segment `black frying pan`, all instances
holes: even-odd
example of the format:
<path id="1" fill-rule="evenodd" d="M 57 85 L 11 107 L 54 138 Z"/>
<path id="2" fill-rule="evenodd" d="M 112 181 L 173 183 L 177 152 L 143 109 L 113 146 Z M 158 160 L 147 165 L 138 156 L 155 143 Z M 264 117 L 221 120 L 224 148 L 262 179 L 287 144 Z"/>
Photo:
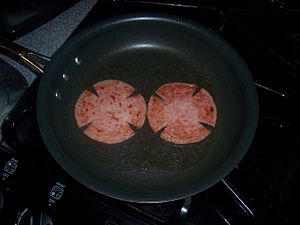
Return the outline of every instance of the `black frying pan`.
<path id="1" fill-rule="evenodd" d="M 59 164 L 72 176 L 81 183 L 98 192 L 119 199 L 140 202 L 158 202 L 179 199 L 199 192 L 215 184 L 232 170 L 239 162 L 247 151 L 254 135 L 258 117 L 258 102 L 253 80 L 244 62 L 233 48 L 216 34 L 196 23 L 172 16 L 157 14 L 134 14 L 109 19 L 94 25 L 71 38 L 60 50 L 55 53 L 51 61 L 47 66 L 40 83 L 37 100 L 37 111 L 39 127 L 43 138 L 50 152 Z M 199 143 L 186 145 L 176 145 L 162 141 L 158 135 L 152 132 L 147 121 L 142 129 L 137 129 L 135 137 L 119 144 L 102 144 L 86 137 L 76 124 L 74 117 L 74 104 L 83 90 L 92 88 L 92 84 L 106 79 L 117 79 L 128 83 L 144 96 L 146 102 L 158 87 L 169 82 L 180 82 L 195 83 L 209 91 L 215 100 L 218 112 L 217 124 L 207 139 Z M 39 57 L 34 53 L 29 54 L 23 48 L 22 57 L 29 61 Z M 6 48 L 6 52 L 15 53 L 14 46 L 2 42 L 1 49 Z M 42 71 L 37 65 L 36 70 Z"/>

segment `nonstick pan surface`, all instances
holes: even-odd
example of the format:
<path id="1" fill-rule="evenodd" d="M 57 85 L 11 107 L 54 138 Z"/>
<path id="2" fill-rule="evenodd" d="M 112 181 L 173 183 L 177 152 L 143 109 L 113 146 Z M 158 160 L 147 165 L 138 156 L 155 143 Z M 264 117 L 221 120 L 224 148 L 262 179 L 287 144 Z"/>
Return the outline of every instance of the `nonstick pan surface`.
<path id="1" fill-rule="evenodd" d="M 37 104 L 38 121 L 43 138 L 50 152 L 59 164 L 78 181 L 97 192 L 119 199 L 138 202 L 159 202 L 179 199 L 202 191 L 219 181 L 235 167 L 246 153 L 254 135 L 258 117 L 258 103 L 255 87 L 250 73 L 242 59 L 232 47 L 216 34 L 201 25 L 184 19 L 162 14 L 132 14 L 109 19 L 94 25 L 71 38 L 54 56 L 41 80 L 38 93 Z M 171 82 L 179 82 L 194 83 L 208 90 L 215 100 L 218 112 L 217 122 L 208 138 L 196 144 L 178 145 L 165 142 L 151 130 L 147 120 L 141 129 L 136 129 L 136 135 L 121 144 L 103 144 L 86 137 L 77 125 L 74 116 L 74 106 L 80 94 L 87 89 L 92 91 L 93 84 L 106 79 L 115 79 L 123 81 L 135 87 L 137 92 L 142 94 L 147 102 L 159 86 Z"/>

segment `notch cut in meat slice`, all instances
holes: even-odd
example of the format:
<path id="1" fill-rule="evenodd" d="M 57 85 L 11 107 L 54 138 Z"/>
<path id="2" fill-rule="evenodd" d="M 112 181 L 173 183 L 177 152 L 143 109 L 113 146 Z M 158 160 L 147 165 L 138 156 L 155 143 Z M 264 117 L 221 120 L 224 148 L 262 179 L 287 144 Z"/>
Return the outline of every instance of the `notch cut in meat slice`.
<path id="1" fill-rule="evenodd" d="M 143 126 L 146 116 L 146 104 L 144 98 L 139 94 L 131 96 L 134 91 L 134 88 L 128 84 L 117 80 L 104 80 L 93 85 L 98 95 L 98 96 L 86 90 L 79 97 L 75 105 L 75 117 L 78 127 L 88 126 L 84 129 L 84 134 L 97 141 L 110 144 L 123 142 L 133 136 L 135 133 L 128 123 L 139 128 Z"/>
<path id="2" fill-rule="evenodd" d="M 148 117 L 149 124 L 151 128 L 155 133 L 157 132 L 167 125 L 167 118 L 165 117 L 166 115 L 164 112 L 164 108 L 166 104 L 165 101 L 164 101 L 159 98 L 155 96 L 151 96 L 148 104 L 147 119 Z"/>
<path id="3" fill-rule="evenodd" d="M 163 99 L 177 99 L 189 97 L 193 97 L 192 96 L 195 91 L 197 87 L 198 86 L 194 84 L 182 83 L 168 83 L 166 84 L 161 86 L 156 90 L 156 94 L 162 98 Z"/>
<path id="4" fill-rule="evenodd" d="M 200 122 L 207 124 L 211 126 L 215 126 L 217 117 L 217 111 L 216 106 L 212 97 L 206 90 L 202 88 L 194 97 L 193 95 L 193 103 L 196 108 L 198 108 L 198 117 Z"/>
<path id="5" fill-rule="evenodd" d="M 114 102 L 118 102 L 124 100 L 133 93 L 135 89 L 130 85 L 124 82 L 117 80 L 105 80 L 97 83 L 93 85 L 93 86 L 97 93 L 99 97 L 105 100 L 111 101 Z"/>
<path id="6" fill-rule="evenodd" d="M 131 124 L 138 128 L 141 128 L 143 125 L 146 118 L 146 113 L 147 109 L 145 101 L 142 95 L 141 94 L 137 94 L 139 95 L 136 95 L 126 99 L 123 103 L 122 109 L 124 109 L 125 115 L 127 115 L 126 121 Z"/>
<path id="7" fill-rule="evenodd" d="M 180 120 L 172 123 L 167 126 L 161 134 L 161 138 L 166 141 L 171 142 L 177 144 L 196 143 L 201 141 L 207 137 L 210 133 L 210 130 L 209 130 L 199 123 L 191 124 L 183 124 Z"/>
<path id="8" fill-rule="evenodd" d="M 107 121 L 104 117 L 102 121 L 100 118 L 94 122 L 84 130 L 84 134 L 93 139 L 99 142 L 101 142 L 109 144 L 119 143 L 124 141 L 132 137 L 135 133 L 129 125 L 128 123 L 121 123 L 115 120 L 111 120 Z"/>

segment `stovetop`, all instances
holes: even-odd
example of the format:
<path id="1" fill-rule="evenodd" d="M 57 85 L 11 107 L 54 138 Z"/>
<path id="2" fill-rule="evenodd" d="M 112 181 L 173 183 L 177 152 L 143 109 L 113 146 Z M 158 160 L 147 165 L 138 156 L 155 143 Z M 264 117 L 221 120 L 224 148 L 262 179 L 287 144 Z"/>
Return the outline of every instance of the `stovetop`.
<path id="1" fill-rule="evenodd" d="M 300 184 L 299 122 L 297 105 L 299 92 L 300 59 L 299 55 L 300 43 L 300 27 L 296 25 L 300 18 L 300 7 L 288 1 L 257 1 L 253 2 L 217 1 L 209 2 L 183 1 L 155 1 L 120 1 L 99 1 L 73 33 L 73 35 L 93 23 L 110 16 L 131 12 L 161 12 L 174 14 L 197 21 L 218 33 L 238 51 L 247 64 L 253 75 L 258 93 L 260 109 L 260 116 L 256 134 L 252 144 L 245 157 L 233 171 L 216 185 L 194 196 L 181 200 L 157 204 L 141 204 L 118 201 L 94 192 L 81 185 L 67 174 L 54 160 L 49 153 L 41 138 L 36 120 L 35 101 L 40 78 L 35 79 L 5 119 L 2 125 L 3 146 L 0 147 L 0 189 L 0 222 L 4 224 L 142 224 L 285 224 L 291 224 L 296 215 L 296 206 Z"/>

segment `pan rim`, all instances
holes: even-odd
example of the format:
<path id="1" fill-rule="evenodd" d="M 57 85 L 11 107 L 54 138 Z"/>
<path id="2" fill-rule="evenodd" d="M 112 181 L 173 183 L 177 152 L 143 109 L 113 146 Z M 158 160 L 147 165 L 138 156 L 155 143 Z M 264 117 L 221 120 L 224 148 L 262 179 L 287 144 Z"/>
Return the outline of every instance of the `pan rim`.
<path id="1" fill-rule="evenodd" d="M 91 189 L 97 192 L 116 199 L 132 202 L 147 203 L 158 203 L 171 201 L 181 199 L 198 193 L 207 189 L 217 183 L 232 171 L 237 164 L 241 161 L 248 150 L 252 142 L 258 122 L 259 114 L 258 99 L 253 79 L 247 66 L 235 49 L 231 46 L 221 37 L 200 24 L 181 17 L 166 14 L 156 13 L 135 13 L 112 17 L 99 22 L 85 29 L 77 34 L 69 40 L 64 45 L 59 51 L 54 54 L 53 59 L 46 68 L 46 71 L 40 82 L 37 98 L 37 118 L 42 137 L 47 146 L 48 150 L 61 167 L 76 180 Z M 249 98 L 249 104 L 248 108 L 252 108 L 252 112 L 247 115 L 243 129 L 238 143 L 235 144 L 236 148 L 222 165 L 213 173 L 205 179 L 205 182 L 200 182 L 192 186 L 180 193 L 174 193 L 169 196 L 161 197 L 156 199 L 152 198 L 134 197 L 126 196 L 123 194 L 118 194 L 105 189 L 101 189 L 92 184 L 88 178 L 80 177 L 81 172 L 72 161 L 66 158 L 55 136 L 55 133 L 45 118 L 45 114 L 50 113 L 45 110 L 45 100 L 48 94 L 46 91 L 48 84 L 47 80 L 55 66 L 56 59 L 78 39 L 88 36 L 92 33 L 111 25 L 126 22 L 135 21 L 137 20 L 162 20 L 167 22 L 176 23 L 200 31 L 213 38 L 215 42 L 224 46 L 228 49 L 232 56 L 239 66 L 237 70 L 241 71 L 245 74 L 243 82 L 247 83 L 245 92 Z M 55 151 L 52 149 L 59 149 L 61 150 Z"/>

